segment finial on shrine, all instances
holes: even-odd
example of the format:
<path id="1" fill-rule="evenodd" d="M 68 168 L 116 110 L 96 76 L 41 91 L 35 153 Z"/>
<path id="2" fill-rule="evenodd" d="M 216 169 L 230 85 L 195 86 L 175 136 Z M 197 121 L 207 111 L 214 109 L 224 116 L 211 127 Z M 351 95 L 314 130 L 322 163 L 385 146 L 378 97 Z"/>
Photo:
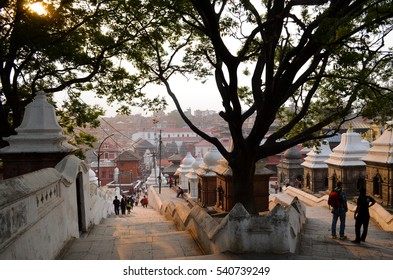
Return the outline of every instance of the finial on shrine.
<path id="1" fill-rule="evenodd" d="M 348 132 L 353 132 L 353 128 L 352 121 L 349 125 L 348 130 Z"/>

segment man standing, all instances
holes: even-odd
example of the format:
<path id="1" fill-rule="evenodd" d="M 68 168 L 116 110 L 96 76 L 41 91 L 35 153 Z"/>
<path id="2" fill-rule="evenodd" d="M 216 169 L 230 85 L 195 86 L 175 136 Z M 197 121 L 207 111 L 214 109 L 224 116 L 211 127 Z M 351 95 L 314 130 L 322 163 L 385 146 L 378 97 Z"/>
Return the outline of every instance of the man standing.
<path id="1" fill-rule="evenodd" d="M 345 235 L 345 228 L 346 212 L 348 211 L 347 200 L 344 192 L 342 188 L 342 182 L 338 182 L 336 187 L 331 193 L 329 196 L 329 205 L 333 207 L 332 211 L 331 212 L 333 215 L 331 229 L 331 236 L 332 240 L 337 238 L 336 231 L 336 227 L 338 219 L 340 219 L 340 228 L 339 230 L 340 240 L 344 240 L 348 238 Z"/>
<path id="2" fill-rule="evenodd" d="M 356 243 L 360 243 L 361 241 L 365 242 L 366 236 L 367 236 L 369 220 L 370 220 L 369 207 L 373 206 L 376 202 L 372 197 L 366 195 L 366 189 L 362 187 L 359 191 L 359 196 L 357 200 L 357 207 L 354 214 L 355 224 L 355 229 L 356 239 L 351 242 Z M 363 226 L 363 230 L 362 234 L 360 234 L 362 225 Z"/>
<path id="3" fill-rule="evenodd" d="M 120 202 L 117 197 L 116 195 L 115 198 L 113 201 L 114 208 L 116 216 L 117 215 L 119 215 Z"/>
<path id="4" fill-rule="evenodd" d="M 125 215 L 126 213 L 126 203 L 127 205 L 126 201 L 126 197 L 125 199 L 124 194 L 121 199 L 120 206 L 122 215 Z"/>

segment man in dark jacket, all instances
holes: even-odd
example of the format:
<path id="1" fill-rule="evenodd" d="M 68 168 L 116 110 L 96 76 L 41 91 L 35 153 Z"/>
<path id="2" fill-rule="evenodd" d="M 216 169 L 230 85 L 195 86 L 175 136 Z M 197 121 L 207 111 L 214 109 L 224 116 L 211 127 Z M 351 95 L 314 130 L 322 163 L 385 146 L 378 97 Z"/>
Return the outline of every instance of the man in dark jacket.
<path id="1" fill-rule="evenodd" d="M 125 215 L 126 213 L 126 203 L 127 205 L 126 201 L 126 199 L 123 194 L 120 204 L 120 206 L 122 215 Z"/>
<path id="2" fill-rule="evenodd" d="M 362 187 L 359 191 L 359 196 L 357 200 L 357 206 L 354 214 L 355 224 L 355 229 L 356 239 L 351 242 L 356 243 L 360 243 L 361 241 L 365 242 L 366 236 L 367 236 L 369 220 L 370 220 L 369 207 L 370 207 L 376 203 L 376 201 L 371 197 L 366 195 L 366 189 Z M 363 231 L 361 235 L 361 228 L 363 225 Z"/>
<path id="3" fill-rule="evenodd" d="M 119 215 L 120 202 L 117 197 L 116 195 L 115 198 L 113 201 L 114 208 L 116 216 L 117 215 Z"/>

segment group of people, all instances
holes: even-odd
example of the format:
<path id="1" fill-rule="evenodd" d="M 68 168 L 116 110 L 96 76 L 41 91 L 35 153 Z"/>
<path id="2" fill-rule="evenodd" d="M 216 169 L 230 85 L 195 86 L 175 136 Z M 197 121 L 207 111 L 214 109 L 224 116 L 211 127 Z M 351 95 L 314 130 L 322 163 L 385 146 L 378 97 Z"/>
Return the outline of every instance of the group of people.
<path id="1" fill-rule="evenodd" d="M 351 242 L 356 243 L 365 242 L 367 236 L 370 217 L 369 208 L 376 203 L 375 199 L 374 199 L 366 194 L 366 189 L 362 188 L 359 191 L 359 195 L 357 199 L 357 204 L 356 209 L 354 213 L 355 225 L 355 232 L 356 238 Z M 344 240 L 348 238 L 345 234 L 345 226 L 346 214 L 348 210 L 348 206 L 346 197 L 344 192 L 342 188 L 342 183 L 338 182 L 336 187 L 333 191 L 338 193 L 339 203 L 333 207 L 331 211 L 333 215 L 331 229 L 332 238 L 335 239 L 337 238 L 336 229 L 337 221 L 340 220 L 339 239 Z"/>
<path id="2" fill-rule="evenodd" d="M 139 198 L 134 196 L 126 197 L 127 196 L 123 195 L 120 201 L 116 195 L 114 201 L 113 199 L 114 210 L 116 215 L 120 215 L 120 209 L 122 215 L 129 215 L 134 206 L 134 203 L 137 207 Z M 140 201 L 140 202 L 143 208 L 147 208 L 148 204 L 148 199 L 145 194 Z"/>

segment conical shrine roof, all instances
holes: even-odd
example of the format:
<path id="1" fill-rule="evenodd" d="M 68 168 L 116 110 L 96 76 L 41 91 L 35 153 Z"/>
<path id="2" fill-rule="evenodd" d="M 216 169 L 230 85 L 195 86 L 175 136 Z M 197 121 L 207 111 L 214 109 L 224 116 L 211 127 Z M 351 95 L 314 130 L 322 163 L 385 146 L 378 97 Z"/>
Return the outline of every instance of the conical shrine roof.
<path id="1" fill-rule="evenodd" d="M 368 149 L 362 140 L 359 133 L 353 132 L 351 128 L 347 132 L 342 135 L 342 139 L 339 145 L 333 149 L 333 153 L 329 157 L 329 159 L 325 161 L 325 163 L 334 165 L 339 166 L 362 166 L 366 164 L 362 159 L 367 153 Z"/>
<path id="2" fill-rule="evenodd" d="M 391 127 L 386 129 L 380 137 L 376 140 L 372 142 L 372 146 L 368 151 L 368 152 L 366 156 L 362 158 L 362 160 L 370 162 L 374 162 L 386 164 L 393 164 L 393 132 Z M 389 125 L 393 124 L 392 122 L 388 122 Z"/>

